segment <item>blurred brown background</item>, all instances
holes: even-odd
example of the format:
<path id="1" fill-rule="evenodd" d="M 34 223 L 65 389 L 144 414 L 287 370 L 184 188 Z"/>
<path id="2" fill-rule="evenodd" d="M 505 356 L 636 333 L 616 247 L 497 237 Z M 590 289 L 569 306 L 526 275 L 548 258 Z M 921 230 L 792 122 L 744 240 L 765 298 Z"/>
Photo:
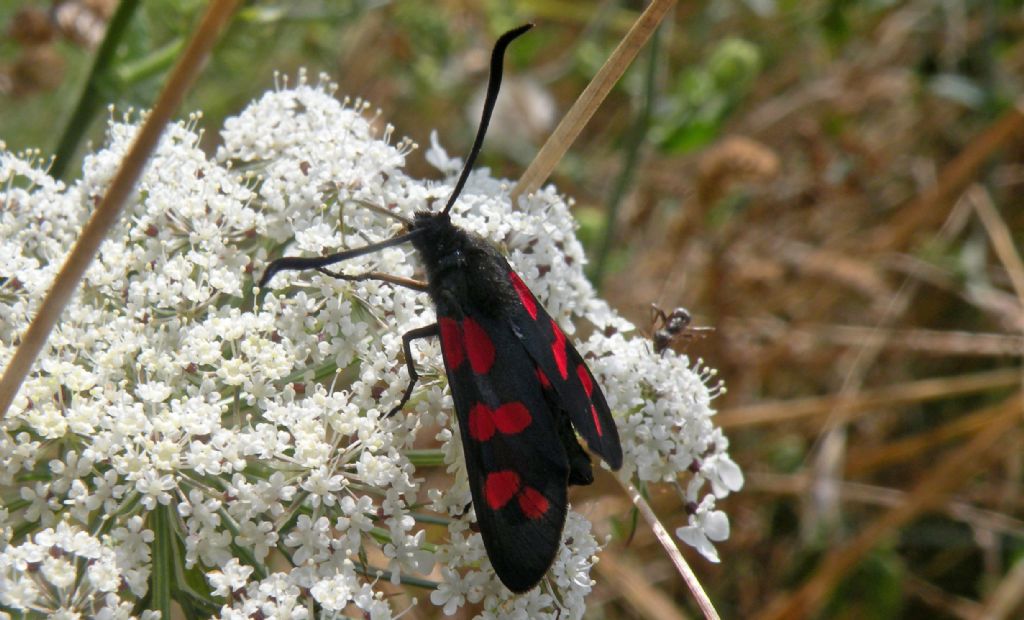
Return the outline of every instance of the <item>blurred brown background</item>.
<path id="1" fill-rule="evenodd" d="M 1024 114 L 1016 105 L 1022 90 L 1024 7 L 1020 1 L 919 0 L 911 2 L 737 0 L 679 3 L 550 179 L 575 201 L 595 281 L 612 304 L 649 333 L 651 303 L 667 310 L 684 305 L 711 334 L 676 340 L 674 347 L 718 370 L 729 391 L 716 401 L 735 458 L 747 475 L 746 487 L 723 503 L 733 526 L 718 566 L 685 551 L 723 617 L 1024 618 L 1020 361 L 1024 267 L 1021 258 Z M 539 27 L 510 50 L 506 84 L 481 163 L 514 180 L 644 7 L 638 2 L 297 2 L 247 2 L 181 112 L 202 109 L 211 153 L 220 122 L 273 85 L 273 73 L 327 72 L 343 93 L 368 99 L 397 130 L 425 147 L 434 128 L 450 153 L 464 153 L 472 139 L 493 36 L 528 19 Z M 147 1 L 124 19 L 113 46 L 103 48 L 113 1 L 8 2 L 0 3 L 0 136 L 12 150 L 40 148 L 42 157 L 59 154 L 53 171 L 71 180 L 89 141 L 101 140 L 107 105 L 149 107 L 205 2 Z M 593 618 L 685 617 L 697 614 L 690 597 L 643 523 L 631 541 L 616 537 L 596 569 Z M 671 530 L 685 521 L 675 494 L 650 489 L 653 505 Z M 409 160 L 411 174 L 436 176 L 419 149 Z M 623 498 L 609 485 L 598 490 L 619 510 Z M 620 512 L 620 532 L 628 529 L 628 512 Z"/>

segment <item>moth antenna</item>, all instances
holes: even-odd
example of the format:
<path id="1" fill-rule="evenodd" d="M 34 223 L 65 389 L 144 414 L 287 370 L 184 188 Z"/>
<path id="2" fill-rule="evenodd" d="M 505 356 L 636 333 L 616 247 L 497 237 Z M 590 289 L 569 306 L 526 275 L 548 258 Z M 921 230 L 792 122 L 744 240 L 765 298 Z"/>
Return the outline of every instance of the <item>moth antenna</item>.
<path id="1" fill-rule="evenodd" d="M 258 284 L 259 288 L 263 288 L 279 271 L 319 269 L 353 258 L 405 243 L 410 241 L 421 233 L 422 229 L 414 231 L 375 243 L 321 257 L 286 257 L 275 260 L 267 267 Z"/>
<path id="2" fill-rule="evenodd" d="M 479 153 L 492 115 L 502 80 L 504 55 L 508 46 L 512 41 L 532 28 L 533 24 L 529 23 L 502 34 L 495 44 L 492 52 L 488 86 L 480 122 L 473 145 L 454 189 L 441 214 L 448 214 L 462 190 Z"/>

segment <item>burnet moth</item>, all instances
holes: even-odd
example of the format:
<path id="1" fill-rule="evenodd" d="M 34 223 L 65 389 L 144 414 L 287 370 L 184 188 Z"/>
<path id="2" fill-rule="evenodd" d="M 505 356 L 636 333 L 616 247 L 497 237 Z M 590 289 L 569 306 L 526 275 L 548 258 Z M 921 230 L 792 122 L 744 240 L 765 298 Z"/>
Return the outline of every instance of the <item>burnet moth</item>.
<path id="1" fill-rule="evenodd" d="M 262 288 L 280 271 L 314 269 L 334 277 L 349 280 L 377 279 L 428 293 L 436 308 L 437 322 L 403 334 L 403 346 L 410 382 L 398 404 L 387 415 L 396 414 L 409 399 L 418 378 L 410 346 L 414 339 L 439 336 L 445 367 L 458 421 L 476 518 L 490 561 L 501 581 L 513 592 L 524 592 L 536 586 L 556 557 L 567 512 L 567 485 L 587 485 L 593 481 L 592 463 L 576 437 L 578 432 L 590 449 L 616 470 L 622 465 L 622 452 L 615 423 L 600 387 L 578 352 L 505 259 L 488 240 L 453 225 L 449 213 L 465 183 L 481 147 L 501 83 L 504 54 L 509 43 L 533 27 L 530 23 L 503 34 L 494 45 L 484 108 L 474 144 L 444 210 L 417 212 L 411 220 L 397 215 L 405 224 L 405 233 L 381 242 L 317 258 L 287 257 L 271 262 L 258 285 Z M 426 270 L 426 283 L 376 272 L 348 275 L 328 270 L 329 265 L 408 242 L 417 250 Z"/>

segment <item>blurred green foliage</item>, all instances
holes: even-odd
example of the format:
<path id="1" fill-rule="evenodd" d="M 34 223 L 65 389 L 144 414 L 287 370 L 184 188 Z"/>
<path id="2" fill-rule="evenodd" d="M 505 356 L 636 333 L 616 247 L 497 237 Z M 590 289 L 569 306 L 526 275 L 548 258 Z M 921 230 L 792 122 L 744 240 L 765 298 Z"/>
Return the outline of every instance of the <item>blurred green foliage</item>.
<path id="1" fill-rule="evenodd" d="M 705 146 L 720 136 L 723 125 L 729 118 L 732 111 L 740 104 L 761 67 L 762 61 L 759 49 L 754 43 L 738 38 L 728 38 L 715 45 L 704 62 L 683 71 L 664 94 L 659 102 L 657 116 L 652 129 L 652 138 L 661 149 L 669 154 L 687 153 Z"/>

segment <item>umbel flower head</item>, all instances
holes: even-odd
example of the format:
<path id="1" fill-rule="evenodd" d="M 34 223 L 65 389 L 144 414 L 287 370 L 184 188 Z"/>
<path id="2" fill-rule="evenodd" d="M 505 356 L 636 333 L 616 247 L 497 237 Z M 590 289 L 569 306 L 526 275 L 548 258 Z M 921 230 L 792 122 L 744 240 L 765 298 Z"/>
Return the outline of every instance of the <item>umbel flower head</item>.
<path id="1" fill-rule="evenodd" d="M 0 427 L 0 484 L 7 502 L 0 511 L 0 612 L 128 618 L 137 603 L 169 580 L 193 613 L 228 618 L 361 614 L 384 619 L 427 600 L 448 615 L 471 603 L 486 617 L 582 617 L 593 582 L 589 574 L 601 546 L 585 517 L 570 512 L 559 556 L 540 587 L 514 596 L 495 578 L 468 506 L 470 496 L 438 345 L 426 340 L 413 349 L 422 380 L 402 414 L 384 417 L 409 381 L 401 355 L 401 333 L 435 320 L 426 295 L 372 281 L 346 282 L 312 272 L 279 274 L 271 291 L 253 292 L 253 276 L 279 253 L 318 255 L 387 238 L 397 233 L 396 223 L 366 204 L 408 215 L 448 196 L 458 164 L 434 141 L 426 159 L 447 175 L 444 181 L 415 180 L 402 171 L 412 143 L 392 143 L 390 126 L 378 136 L 362 102 L 340 103 L 327 82 L 311 86 L 301 75 L 296 87 L 279 87 L 224 124 L 223 145 L 212 160 L 198 148 L 197 117 L 169 127 L 116 228 L 109 236 Z M 675 354 L 659 355 L 599 298 L 583 275 L 584 257 L 566 201 L 550 187 L 511 206 L 507 184 L 483 170 L 474 172 L 453 213 L 455 222 L 494 241 L 568 335 L 578 320 L 593 327 L 580 345 L 617 418 L 626 461 L 621 476 L 676 485 L 689 517 L 677 535 L 715 560 L 714 542 L 728 536 L 728 520 L 714 502 L 742 485 L 742 475 L 727 454 L 728 442 L 711 423 L 712 373 Z M 50 178 L 33 154 L 0 153 L 0 362 L 6 364 L 72 244 L 131 143 L 141 121 L 130 114 L 110 122 L 107 146 L 85 159 L 81 179 L 68 186 Z M 410 247 L 395 247 L 343 264 L 352 273 L 373 270 L 413 278 L 418 264 Z"/>

